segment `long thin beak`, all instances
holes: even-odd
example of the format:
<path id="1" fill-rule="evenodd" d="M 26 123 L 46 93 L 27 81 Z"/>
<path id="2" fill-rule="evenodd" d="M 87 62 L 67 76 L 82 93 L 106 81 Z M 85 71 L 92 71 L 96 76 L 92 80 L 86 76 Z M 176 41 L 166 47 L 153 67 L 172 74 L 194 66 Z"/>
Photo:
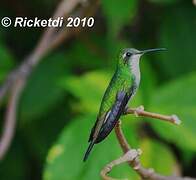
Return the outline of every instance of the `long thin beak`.
<path id="1" fill-rule="evenodd" d="M 160 51 L 164 51 L 168 49 L 165 48 L 157 48 L 153 49 L 149 49 L 140 51 L 138 54 L 142 54 L 150 52 Z"/>

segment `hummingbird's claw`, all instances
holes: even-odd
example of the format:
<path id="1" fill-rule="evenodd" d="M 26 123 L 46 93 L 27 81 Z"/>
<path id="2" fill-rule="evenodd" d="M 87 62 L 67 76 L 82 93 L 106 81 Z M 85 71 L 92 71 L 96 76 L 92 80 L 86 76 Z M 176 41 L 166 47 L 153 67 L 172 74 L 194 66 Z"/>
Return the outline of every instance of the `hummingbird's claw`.
<path id="1" fill-rule="evenodd" d="M 124 115 L 126 115 L 129 108 L 127 105 L 124 109 L 123 114 Z"/>

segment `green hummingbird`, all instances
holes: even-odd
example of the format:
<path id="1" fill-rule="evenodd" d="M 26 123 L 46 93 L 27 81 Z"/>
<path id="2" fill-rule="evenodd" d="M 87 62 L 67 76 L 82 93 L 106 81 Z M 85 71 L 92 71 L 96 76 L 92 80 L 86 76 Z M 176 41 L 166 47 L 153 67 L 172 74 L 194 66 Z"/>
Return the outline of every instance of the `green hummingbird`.
<path id="1" fill-rule="evenodd" d="M 132 48 L 128 48 L 121 51 L 119 56 L 117 65 L 116 70 L 107 88 L 103 97 L 97 119 L 91 131 L 89 139 L 89 145 L 84 157 L 83 161 L 86 161 L 88 157 L 90 152 L 95 144 L 99 143 L 107 137 L 115 126 L 120 117 L 125 111 L 128 103 L 133 97 L 135 95 L 140 83 L 140 69 L 139 65 L 140 57 L 144 54 L 149 52 L 160 51 L 165 50 L 165 48 L 161 48 L 142 50 L 142 51 Z"/>

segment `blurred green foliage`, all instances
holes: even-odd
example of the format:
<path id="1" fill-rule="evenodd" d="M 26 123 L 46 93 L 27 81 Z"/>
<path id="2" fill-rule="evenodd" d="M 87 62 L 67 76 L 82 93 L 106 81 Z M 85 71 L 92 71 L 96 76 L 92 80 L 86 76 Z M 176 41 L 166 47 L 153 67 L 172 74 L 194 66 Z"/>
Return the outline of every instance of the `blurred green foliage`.
<path id="1" fill-rule="evenodd" d="M 0 82 L 2 82 L 5 78 L 7 74 L 11 69 L 14 65 L 14 59 L 13 55 L 9 51 L 7 47 L 4 47 L 6 46 L 0 43 L 0 70 L 1 68 L 0 75 Z"/>
<path id="2" fill-rule="evenodd" d="M 18 124 L 15 138 L 7 156 L 0 164 L 0 180 L 11 180 L 16 179 L 21 180 L 32 179 L 57 180 L 100 179 L 100 171 L 104 165 L 120 156 L 122 152 L 113 132 L 106 140 L 95 147 L 88 161 L 83 164 L 82 159 L 87 146 L 87 142 L 91 127 L 95 122 L 101 99 L 115 68 L 119 50 L 125 47 L 132 47 L 144 49 L 154 47 L 165 47 L 169 50 L 163 53 L 147 55 L 142 58 L 141 63 L 142 78 L 140 88 L 130 105 L 134 107 L 143 104 L 147 110 L 167 114 L 177 114 L 183 122 L 179 127 L 157 120 L 139 118 L 129 115 L 122 118 L 122 124 L 123 130 L 132 148 L 141 148 L 143 152 L 141 160 L 145 167 L 150 167 L 165 175 L 172 174 L 180 166 L 184 175 L 195 176 L 196 152 L 196 71 L 196 55 L 195 51 L 196 33 L 196 11 L 191 1 L 183 0 L 144 0 L 122 1 L 102 0 L 95 19 L 95 27 L 84 31 L 76 37 L 70 39 L 69 43 L 63 45 L 45 57 L 42 61 L 34 70 L 28 80 L 20 101 L 18 113 Z M 0 28 L 0 79 L 1 85 L 9 72 L 20 64 L 28 49 L 33 49 L 36 44 L 34 38 L 38 39 L 41 33 L 38 29 L 29 29 L 25 32 L 14 29 Z M 40 2 L 36 1 L 26 4 L 19 8 L 14 2 L 3 1 L 0 10 L 0 16 L 4 17 L 6 9 L 11 15 L 19 16 L 22 10 L 26 16 L 33 16 Z M 138 175 L 126 164 L 115 168 L 111 173 L 111 176 L 119 178 L 139 179 Z M 54 1 L 44 1 L 39 5 L 48 11 L 37 11 L 39 16 L 45 17 L 51 14 L 54 8 Z M 1 126 L 3 119 L 3 114 L 7 103 L 3 103 L 1 114 Z M 19 0 L 18 4 L 23 3 Z"/>
<path id="3" fill-rule="evenodd" d="M 58 84 L 59 79 L 60 79 L 67 74 L 69 70 L 67 68 L 66 63 L 64 59 L 65 55 L 62 53 L 58 53 L 52 55 L 41 62 L 40 64 L 35 70 L 32 74 L 25 88 L 22 99 L 21 98 L 20 114 L 21 120 L 25 121 L 29 121 L 32 119 L 37 119 L 45 113 L 46 113 L 57 104 L 58 104 L 59 99 L 61 99 L 64 95 L 63 90 Z"/>
<path id="4" fill-rule="evenodd" d="M 160 44 L 163 46 L 167 46 L 168 50 L 169 50 L 168 53 L 164 53 L 160 55 L 161 64 L 163 69 L 167 72 L 167 76 L 171 76 L 176 77 L 174 76 L 179 75 L 182 73 L 186 73 L 190 71 L 195 70 L 196 63 L 195 58 L 196 60 L 196 56 L 194 52 L 195 50 L 195 46 L 196 36 L 193 35 L 196 30 L 196 14 L 195 7 L 190 7 L 186 5 L 182 6 L 177 5 L 179 6 L 176 7 L 171 9 L 165 16 L 161 26 L 160 37 Z M 166 63 L 165 59 L 170 62 L 171 63 Z"/>
<path id="5" fill-rule="evenodd" d="M 135 15 L 137 10 L 137 5 L 138 1 L 136 0 L 128 1 L 130 0 L 121 0 L 123 1 L 114 0 L 102 1 L 104 0 L 101 1 L 102 5 L 103 13 L 105 15 L 107 22 L 106 21 L 109 31 L 110 35 L 116 35 L 118 32 L 124 25 L 129 23 Z"/>
<path id="6" fill-rule="evenodd" d="M 195 103 L 194 99 L 196 99 L 196 95 L 195 94 L 196 88 L 195 84 L 196 80 L 196 76 L 195 72 L 190 74 L 176 80 L 166 84 L 157 90 L 157 92 L 152 99 L 151 108 L 156 111 L 160 111 L 162 113 L 167 113 L 171 114 L 172 113 L 177 112 L 179 116 L 183 121 L 181 126 L 177 128 L 168 124 L 164 123 L 157 123 L 156 121 L 152 122 L 153 127 L 155 131 L 156 131 L 162 136 L 166 139 L 174 143 L 183 149 L 183 148 L 195 151 L 196 149 L 196 143 L 195 139 L 196 135 L 196 126 L 194 126 L 194 119 L 196 115 L 195 107 Z M 164 132 L 167 128 L 167 133 Z"/>

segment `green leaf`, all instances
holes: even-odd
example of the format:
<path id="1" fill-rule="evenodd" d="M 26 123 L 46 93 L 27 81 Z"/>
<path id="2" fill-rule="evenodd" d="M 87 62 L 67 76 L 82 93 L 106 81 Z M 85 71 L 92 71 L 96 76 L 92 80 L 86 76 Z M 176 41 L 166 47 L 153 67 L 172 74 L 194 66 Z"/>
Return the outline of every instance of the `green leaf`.
<path id="1" fill-rule="evenodd" d="M 89 179 L 100 180 L 100 171 L 106 164 L 115 159 L 121 156 L 122 152 L 113 132 L 106 140 L 99 144 L 94 146 L 94 148 L 91 153 L 86 163 L 82 162 L 83 156 L 88 144 L 87 143 L 88 137 L 96 116 L 88 114 L 88 115 L 73 119 L 72 123 L 64 129 L 59 138 L 57 142 L 50 150 L 47 158 L 45 171 L 44 174 L 44 180 L 62 180 L 64 179 L 75 180 L 79 179 L 84 180 Z M 132 172 L 126 163 L 125 165 L 115 168 L 111 175 L 115 177 L 137 179 L 136 173 Z M 133 122 L 129 121 L 129 126 L 128 124 L 122 129 L 127 133 L 128 137 L 131 137 L 130 142 L 134 146 L 136 146 L 135 141 L 133 143 L 131 139 L 135 139 L 137 141 L 135 127 Z"/>
<path id="2" fill-rule="evenodd" d="M 102 72 L 98 72 L 94 71 L 96 72 L 92 72 L 82 75 L 84 76 L 78 77 L 77 76 L 66 78 L 64 79 L 61 84 L 68 92 L 72 94 L 76 97 L 80 99 L 80 101 L 78 105 L 78 108 L 82 109 L 83 111 L 92 112 L 98 112 L 99 107 L 101 99 L 109 81 L 109 77 L 110 77 L 109 73 Z"/>
<path id="3" fill-rule="evenodd" d="M 25 124 L 22 128 L 23 137 L 24 137 L 31 153 L 33 157 L 35 157 L 38 162 L 42 164 L 45 160 L 45 158 L 49 149 L 59 135 L 59 134 L 65 125 L 70 119 L 71 118 L 68 102 L 67 104 L 68 99 L 69 98 L 65 97 L 56 106 L 56 107 L 51 110 L 50 112 L 39 118 L 35 121 L 31 121 L 31 122 Z M 43 132 L 43 128 L 44 126 L 44 130 Z"/>
<path id="4" fill-rule="evenodd" d="M 52 55 L 46 59 L 44 59 L 42 63 L 38 65 L 30 77 L 23 93 L 20 106 L 20 111 L 21 119 L 24 121 L 28 121 L 32 119 L 36 119 L 45 113 L 49 112 L 49 110 L 55 106 L 64 95 L 63 91 L 61 87 L 58 83 L 59 79 L 60 79 L 67 74 L 66 61 L 63 54 L 55 54 L 57 55 Z"/>
<path id="5" fill-rule="evenodd" d="M 116 34 L 122 27 L 123 26 L 131 22 L 132 18 L 135 16 L 137 9 L 137 0 L 131 0 L 133 1 L 125 0 L 120 1 L 116 0 L 103 0 L 101 1 L 102 7 L 102 9 L 107 19 L 107 23 L 109 31 L 109 33 L 114 34 Z"/>
<path id="6" fill-rule="evenodd" d="M 189 168 L 191 168 L 193 159 L 194 159 L 195 155 L 195 151 L 191 151 L 186 149 L 181 149 L 180 155 L 181 153 L 182 155 L 182 160 L 184 167 Z"/>
<path id="7" fill-rule="evenodd" d="M 145 140 L 142 140 L 140 148 L 141 148 L 143 152 L 141 156 L 141 161 L 143 166 L 148 168 L 152 168 L 157 172 L 164 175 L 169 175 L 173 174 L 174 170 L 175 170 L 176 162 L 174 157 L 170 149 L 165 146 L 165 145 L 153 140 L 147 139 L 143 139 Z M 163 157 L 165 158 L 162 158 Z"/>
<path id="8" fill-rule="evenodd" d="M 3 79 L 4 81 L 4 79 L 13 66 L 14 64 L 14 59 L 10 51 L 4 46 L 0 44 L 0 81 L 1 83 Z"/>
<path id="9" fill-rule="evenodd" d="M 195 112 L 196 106 L 195 102 L 196 100 L 196 85 L 195 87 L 196 79 L 196 72 L 186 76 L 175 81 L 168 83 L 164 86 L 157 90 L 153 98 L 151 103 L 150 110 L 153 111 L 165 114 L 177 114 L 182 121 L 182 123 L 179 127 L 166 122 L 161 122 L 156 120 L 152 120 L 151 123 L 154 129 L 159 135 L 163 137 L 170 142 L 184 149 L 187 149 L 195 151 L 196 149 L 196 140 L 195 142 L 196 134 L 196 121 L 195 123 L 196 115 L 196 110 Z"/>
<path id="10" fill-rule="evenodd" d="M 196 31 L 196 13 L 195 8 L 190 2 L 190 5 L 178 6 L 168 11 L 166 17 L 163 18 L 163 22 L 161 27 L 160 40 L 160 45 L 161 47 L 165 47 L 169 50 L 165 53 L 160 53 L 160 60 L 161 69 L 163 69 L 165 73 L 168 77 L 174 77 L 183 73 L 189 72 L 195 70 L 196 64 L 196 57 L 195 48 L 196 36 L 194 35 Z"/>

